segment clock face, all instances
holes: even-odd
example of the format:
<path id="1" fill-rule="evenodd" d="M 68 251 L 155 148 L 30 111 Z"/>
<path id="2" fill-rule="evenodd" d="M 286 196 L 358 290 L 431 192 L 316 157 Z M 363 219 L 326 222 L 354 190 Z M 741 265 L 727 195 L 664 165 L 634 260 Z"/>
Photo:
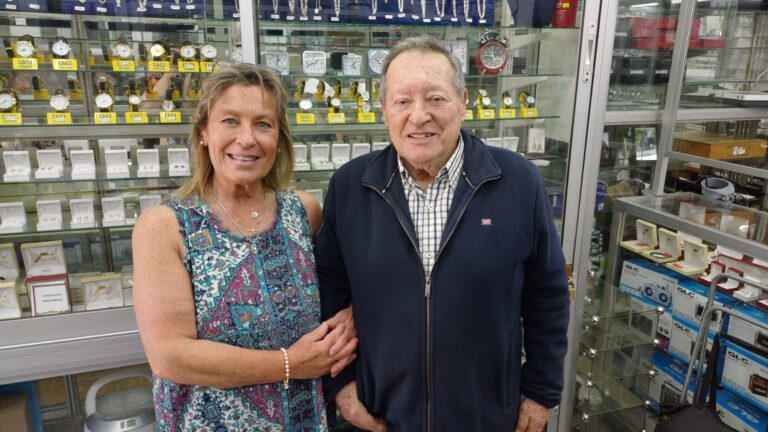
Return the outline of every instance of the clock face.
<path id="1" fill-rule="evenodd" d="M 128 97 L 128 103 L 131 105 L 137 105 L 141 103 L 141 97 L 137 95 L 133 94 Z"/>
<path id="2" fill-rule="evenodd" d="M 129 59 L 132 55 L 132 49 L 128 44 L 124 43 L 118 43 L 115 47 L 115 53 L 119 58 L 124 59 Z"/>
<path id="3" fill-rule="evenodd" d="M 106 109 L 110 108 L 113 104 L 113 100 L 112 96 L 107 93 L 99 93 L 95 98 L 95 103 L 98 108 L 102 109 Z"/>
<path id="4" fill-rule="evenodd" d="M 71 48 L 68 42 L 61 39 L 57 39 L 51 46 L 51 50 L 54 55 L 61 57 L 67 56 L 71 52 Z"/>
<path id="5" fill-rule="evenodd" d="M 5 111 L 10 110 L 18 103 L 14 95 L 9 93 L 0 93 L 0 110 Z"/>
<path id="6" fill-rule="evenodd" d="M 331 106 L 338 108 L 341 106 L 341 100 L 335 97 L 331 99 Z"/>
<path id="7" fill-rule="evenodd" d="M 302 56 L 303 72 L 308 75 L 319 76 L 324 75 L 326 71 L 326 59 L 325 52 L 321 51 L 303 51 Z"/>
<path id="8" fill-rule="evenodd" d="M 174 109 L 174 105 L 173 101 L 167 100 L 165 100 L 162 104 L 162 108 L 163 110 L 168 112 L 173 110 Z"/>
<path id="9" fill-rule="evenodd" d="M 364 101 L 361 105 L 361 111 L 366 113 L 370 112 L 372 108 L 370 102 L 366 101 Z"/>
<path id="10" fill-rule="evenodd" d="M 289 61 L 287 53 L 279 52 L 266 52 L 265 55 L 265 61 L 267 66 L 272 68 L 276 70 L 281 75 L 289 75 Z"/>
<path id="11" fill-rule="evenodd" d="M 215 46 L 211 44 L 207 43 L 208 44 L 205 44 L 200 47 L 200 51 L 203 57 L 208 60 L 212 60 L 216 58 L 217 54 L 217 50 Z"/>
<path id="12" fill-rule="evenodd" d="M 24 40 L 22 41 L 17 41 L 15 48 L 15 52 L 19 57 L 26 58 L 33 56 L 35 52 L 35 48 L 33 44 L 28 41 Z"/>
<path id="13" fill-rule="evenodd" d="M 362 73 L 362 56 L 350 53 L 342 56 L 342 74 L 350 76 L 360 76 Z"/>
<path id="14" fill-rule="evenodd" d="M 467 73 L 467 47 L 468 45 L 467 40 L 449 40 L 445 42 L 446 48 L 458 59 L 461 65 L 462 72 L 465 74 Z"/>
<path id="15" fill-rule="evenodd" d="M 389 53 L 389 50 L 385 49 L 370 49 L 368 52 L 368 65 L 371 73 L 378 75 L 380 75 L 383 69 L 385 59 Z"/>
<path id="16" fill-rule="evenodd" d="M 491 101 L 490 97 L 486 96 L 483 96 L 481 100 L 482 105 L 485 107 L 486 107 L 490 106 L 491 102 Z"/>
<path id="17" fill-rule="evenodd" d="M 498 74 L 507 65 L 507 48 L 500 42 L 495 40 L 491 40 L 480 47 L 476 57 L 477 66 L 485 74 Z"/>
<path id="18" fill-rule="evenodd" d="M 312 108 L 312 101 L 308 98 L 303 98 L 299 103 L 299 107 L 303 110 L 308 110 Z"/>
<path id="19" fill-rule="evenodd" d="M 66 95 L 58 93 L 60 94 L 54 94 L 51 98 L 49 103 L 52 108 L 57 111 L 63 111 L 67 109 L 70 103 L 69 99 Z"/>
<path id="20" fill-rule="evenodd" d="M 513 98 L 510 96 L 505 96 L 503 99 L 503 104 L 506 106 L 511 106 L 513 103 Z"/>
<path id="21" fill-rule="evenodd" d="M 160 58 L 166 53 L 166 49 L 163 45 L 158 43 L 155 43 L 150 46 L 149 51 L 150 55 L 155 59 Z"/>
<path id="22" fill-rule="evenodd" d="M 182 58 L 189 60 L 194 59 L 194 58 L 196 54 L 196 50 L 194 46 L 187 44 L 181 46 L 179 52 Z"/>

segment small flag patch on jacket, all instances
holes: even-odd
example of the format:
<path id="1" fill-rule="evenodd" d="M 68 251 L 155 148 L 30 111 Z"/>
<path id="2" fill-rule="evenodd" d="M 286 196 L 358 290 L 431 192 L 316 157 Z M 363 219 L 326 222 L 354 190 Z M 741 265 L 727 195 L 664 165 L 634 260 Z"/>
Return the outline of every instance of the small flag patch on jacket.
<path id="1" fill-rule="evenodd" d="M 482 218 L 481 221 L 481 225 L 484 226 L 491 226 L 492 224 L 492 219 L 490 218 Z"/>

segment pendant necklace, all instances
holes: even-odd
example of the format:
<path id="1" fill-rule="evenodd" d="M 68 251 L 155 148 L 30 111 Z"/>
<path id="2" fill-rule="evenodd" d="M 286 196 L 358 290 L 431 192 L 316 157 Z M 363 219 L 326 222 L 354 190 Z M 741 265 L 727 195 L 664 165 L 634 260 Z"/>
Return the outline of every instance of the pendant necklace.
<path id="1" fill-rule="evenodd" d="M 338 20 L 340 16 L 341 4 L 341 0 L 333 0 L 334 11 L 336 20 Z"/>
<path id="2" fill-rule="evenodd" d="M 321 6 L 320 0 L 316 0 L 316 5 L 314 10 L 314 14 L 317 15 L 319 15 L 322 9 Z"/>
<path id="3" fill-rule="evenodd" d="M 476 0 L 478 13 L 480 20 L 484 20 L 485 15 L 486 11 L 486 4 L 485 0 Z M 482 10 L 481 7 L 481 1 L 482 3 Z"/>
<path id="4" fill-rule="evenodd" d="M 421 0 L 421 4 L 422 18 L 425 19 L 426 17 L 426 0 Z"/>
<path id="5" fill-rule="evenodd" d="M 398 11 L 401 15 L 404 11 L 404 0 L 397 0 Z"/>
<path id="6" fill-rule="evenodd" d="M 301 16 L 303 17 L 307 17 L 308 7 L 308 1 L 310 0 L 299 0 L 300 10 Z"/>
<path id="7" fill-rule="evenodd" d="M 444 17 L 445 13 L 446 3 L 447 5 L 447 0 L 442 0 L 442 5 L 440 5 L 441 0 L 435 0 L 436 14 L 440 18 Z"/>
<path id="8" fill-rule="evenodd" d="M 453 19 L 454 21 L 457 20 L 457 16 L 456 5 L 457 4 L 456 0 L 452 0 L 452 7 Z"/>
<path id="9" fill-rule="evenodd" d="M 247 231 L 254 235 L 257 233 L 256 226 L 247 227 L 237 222 L 233 216 L 229 212 L 221 199 L 216 195 L 212 193 L 212 197 L 216 200 L 216 202 L 222 210 L 223 213 L 230 222 L 232 222 L 233 226 L 243 232 Z M 263 228 L 265 218 L 262 218 L 260 214 L 255 209 L 251 209 L 251 213 L 250 215 L 254 222 L 259 221 L 258 228 L 259 233 Z M 268 210 L 267 198 L 268 194 L 265 192 L 263 205 L 265 212 Z"/>
<path id="10" fill-rule="evenodd" d="M 142 11 L 146 11 L 146 8 L 147 0 L 138 0 L 138 4 L 137 11 L 142 12 Z"/>
<path id="11" fill-rule="evenodd" d="M 288 0 L 289 11 L 291 16 L 293 16 L 295 11 L 295 0 Z"/>
<path id="12" fill-rule="evenodd" d="M 377 11 L 377 6 L 378 0 L 371 0 L 371 4 L 372 16 L 375 16 Z"/>
<path id="13" fill-rule="evenodd" d="M 279 13 L 278 8 L 278 0 L 272 0 L 272 6 L 274 15 L 276 15 Z"/>
<path id="14" fill-rule="evenodd" d="M 465 21 L 469 21 L 470 19 L 470 9 L 469 0 L 463 0 L 463 10 Z"/>

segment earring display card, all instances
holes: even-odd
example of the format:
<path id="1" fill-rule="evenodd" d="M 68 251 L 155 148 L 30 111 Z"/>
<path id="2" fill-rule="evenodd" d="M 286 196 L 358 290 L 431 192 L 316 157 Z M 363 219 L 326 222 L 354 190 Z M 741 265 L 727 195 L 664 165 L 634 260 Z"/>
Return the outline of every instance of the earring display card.
<path id="1" fill-rule="evenodd" d="M 38 167 L 35 173 L 35 179 L 51 179 L 60 178 L 63 174 L 63 162 L 60 150 L 38 150 L 36 153 L 38 163 Z"/>
<path id="2" fill-rule="evenodd" d="M 307 146 L 303 144 L 294 144 L 294 171 L 309 171 L 311 168 L 309 163 L 307 159 L 308 151 Z"/>
<path id="3" fill-rule="evenodd" d="M 683 260 L 665 264 L 669 268 L 687 276 L 697 275 L 702 273 L 708 268 L 708 251 L 707 246 L 702 243 L 693 242 L 687 239 L 683 241 Z"/>
<path id="4" fill-rule="evenodd" d="M 355 143 L 353 144 L 352 145 L 351 154 L 351 158 L 353 159 L 357 157 L 368 153 L 372 150 L 370 144 L 366 143 Z"/>
<path id="5" fill-rule="evenodd" d="M 13 282 L 18 278 L 19 272 L 18 260 L 16 254 L 14 244 L 10 243 L 0 244 L 0 282 Z"/>
<path id="6" fill-rule="evenodd" d="M 93 310 L 120 307 L 124 306 L 122 283 L 122 279 L 120 273 L 111 273 L 102 275 L 82 278 L 81 281 L 83 292 L 85 307 L 86 310 Z"/>
<path id="7" fill-rule="evenodd" d="M 21 253 L 27 276 L 44 276 L 64 274 L 67 272 L 62 240 L 44 242 L 26 243 L 21 245 Z"/>
<path id="8" fill-rule="evenodd" d="M 58 200 L 43 200 L 37 201 L 36 205 L 38 217 L 37 227 L 37 231 L 61 230 L 63 219 L 61 206 L 61 202 Z"/>
<path id="9" fill-rule="evenodd" d="M 31 166 L 29 154 L 27 151 L 7 151 L 3 153 L 3 157 L 5 166 L 5 172 L 2 179 L 6 182 L 20 182 L 29 181 L 31 172 Z"/>
<path id="10" fill-rule="evenodd" d="M 528 134 L 527 153 L 538 154 L 542 154 L 546 153 L 546 137 L 544 128 L 528 128 Z"/>
<path id="11" fill-rule="evenodd" d="M 95 179 L 96 175 L 95 159 L 93 150 L 71 150 L 70 155 L 72 170 L 71 176 L 73 180 L 78 180 Z"/>
<path id="12" fill-rule="evenodd" d="M 13 202 L 9 203 L 0 203 L 0 233 L 17 233 L 24 232 L 27 226 L 26 213 L 22 202 Z"/>
<path id="13" fill-rule="evenodd" d="M 137 177 L 159 177 L 160 167 L 159 151 L 156 149 L 138 149 L 136 153 L 138 166 L 137 173 Z"/>
<path id="14" fill-rule="evenodd" d="M 339 168 L 344 164 L 349 161 L 350 157 L 350 144 L 346 143 L 337 143 L 332 145 L 331 154 L 332 156 L 331 160 L 333 164 L 335 169 Z"/>
<path id="15" fill-rule="evenodd" d="M 125 178 L 129 177 L 129 164 L 127 151 L 120 149 L 107 149 L 105 152 L 106 170 L 107 178 L 114 179 Z"/>
<path id="16" fill-rule="evenodd" d="M 746 303 L 755 301 L 761 299 L 765 298 L 765 294 L 761 290 L 757 288 L 752 285 L 746 285 L 745 283 L 744 287 L 738 290 L 733 293 L 733 297 Z M 760 281 L 753 277 L 744 275 L 743 277 L 744 279 L 754 283 L 760 283 Z"/>
<path id="17" fill-rule="evenodd" d="M 656 248 L 658 245 L 657 228 L 655 224 L 639 219 L 636 222 L 636 239 L 623 241 L 621 242 L 621 246 L 633 251 L 637 252 Z"/>
<path id="18" fill-rule="evenodd" d="M 749 215 L 745 213 L 744 215 L 732 213 L 727 214 L 723 213 L 721 217 L 719 226 L 721 230 L 738 236 L 744 238 L 749 238 L 751 221 L 749 217 L 743 217 Z"/>
<path id="19" fill-rule="evenodd" d="M 169 168 L 169 176 L 190 176 L 189 154 L 189 150 L 186 148 L 169 148 L 167 152 Z"/>
<path id="20" fill-rule="evenodd" d="M 26 279 L 27 291 L 29 296 L 32 315 L 41 315 L 63 313 L 71 312 L 71 299 L 68 281 L 66 274 L 57 274 L 59 275 L 37 276 L 28 276 Z"/>
<path id="21" fill-rule="evenodd" d="M 102 225 L 106 227 L 113 226 L 121 226 L 126 224 L 125 217 L 124 197 L 107 197 L 102 199 L 102 210 L 103 216 Z"/>
<path id="22" fill-rule="evenodd" d="M 83 198 L 81 199 L 70 199 L 71 228 L 76 229 L 89 228 L 93 228 L 95 225 L 94 206 L 92 198 Z"/>
<path id="23" fill-rule="evenodd" d="M 140 209 L 141 213 L 152 207 L 161 205 L 162 201 L 161 195 L 153 194 L 148 195 L 140 195 L 139 197 L 140 205 Z"/>
<path id="24" fill-rule="evenodd" d="M 310 148 L 311 148 L 311 159 L 310 159 L 312 170 L 331 170 L 334 168 L 333 164 L 330 160 L 330 146 L 327 144 L 312 144 Z"/>
<path id="25" fill-rule="evenodd" d="M 665 228 L 659 228 L 658 233 L 658 238 L 659 244 L 657 249 L 647 250 L 643 250 L 638 253 L 657 263 L 665 263 L 678 260 L 681 253 L 681 249 L 679 237 L 676 232 L 671 231 Z"/>
<path id="26" fill-rule="evenodd" d="M 15 282 L 11 281 L 6 281 L 4 282 L 0 282 L 0 320 L 20 318 L 21 316 L 21 309 L 16 291 Z"/>

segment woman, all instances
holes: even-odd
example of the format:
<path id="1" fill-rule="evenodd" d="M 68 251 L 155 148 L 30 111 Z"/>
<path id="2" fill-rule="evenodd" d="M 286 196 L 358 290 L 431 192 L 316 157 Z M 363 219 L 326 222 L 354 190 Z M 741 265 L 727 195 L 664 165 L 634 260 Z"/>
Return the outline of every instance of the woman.
<path id="1" fill-rule="evenodd" d="M 209 431 L 314 431 L 327 429 L 321 381 L 317 378 L 328 373 L 336 374 L 354 359 L 356 344 L 350 309 L 321 324 L 312 239 L 321 224 L 320 206 L 308 193 L 283 191 L 292 177 L 293 153 L 287 121 L 287 94 L 276 74 L 265 67 L 241 64 L 222 68 L 209 77 L 197 109 L 191 139 L 196 168 L 191 178 L 177 191 L 176 200 L 143 213 L 133 232 L 135 309 L 142 341 L 155 378 L 154 389 L 158 430 Z"/>

